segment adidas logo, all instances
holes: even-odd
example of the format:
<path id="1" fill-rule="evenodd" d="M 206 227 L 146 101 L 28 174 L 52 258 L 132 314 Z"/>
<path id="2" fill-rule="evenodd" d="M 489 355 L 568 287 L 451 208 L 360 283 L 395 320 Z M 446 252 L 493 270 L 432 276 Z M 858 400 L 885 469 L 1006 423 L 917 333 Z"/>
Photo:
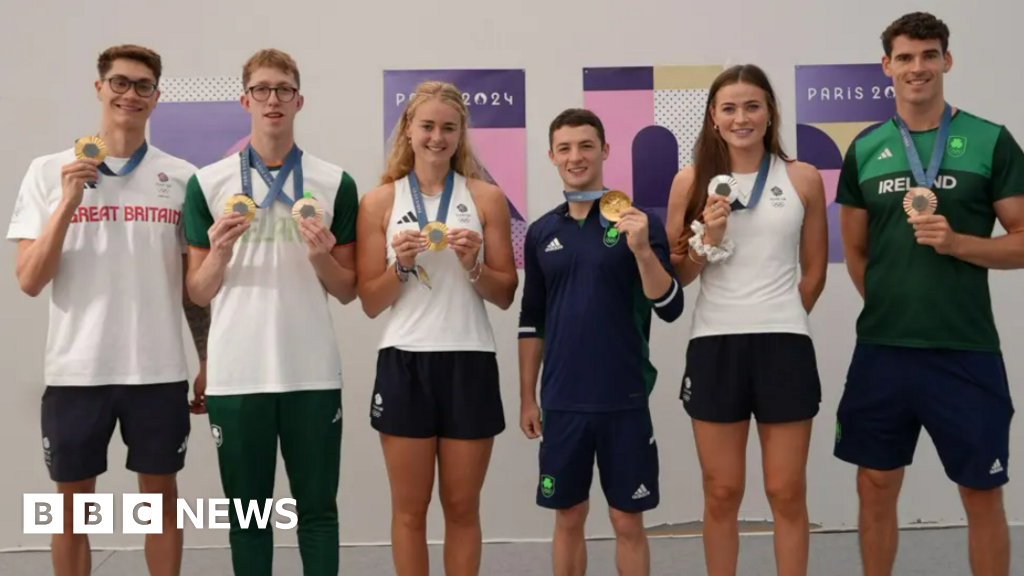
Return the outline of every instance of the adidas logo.
<path id="1" fill-rule="evenodd" d="M 990 470 L 990 474 L 996 474 L 1000 473 L 1004 471 L 1004 469 L 1001 464 L 999 459 L 996 459 L 993 464 Z"/>
<path id="2" fill-rule="evenodd" d="M 636 500 L 644 498 L 650 495 L 650 493 L 642 483 L 634 494 L 633 493 L 632 499 Z"/>
<path id="3" fill-rule="evenodd" d="M 339 408 L 336 413 L 331 423 L 335 423 L 339 422 L 342 418 L 342 412 L 341 408 Z"/>
<path id="4" fill-rule="evenodd" d="M 886 148 L 879 156 L 877 159 L 880 160 L 893 157 L 893 155 L 890 149 Z"/>
<path id="5" fill-rule="evenodd" d="M 563 249 L 564 247 L 556 237 L 548 245 L 545 250 L 545 252 L 551 252 Z"/>
<path id="6" fill-rule="evenodd" d="M 181 454 L 186 452 L 189 438 L 189 435 L 186 435 L 183 442 L 177 451 L 177 453 Z"/>
<path id="7" fill-rule="evenodd" d="M 396 221 L 396 224 L 403 224 L 408 223 L 417 222 L 417 217 L 412 211 L 408 211 L 403 217 Z"/>

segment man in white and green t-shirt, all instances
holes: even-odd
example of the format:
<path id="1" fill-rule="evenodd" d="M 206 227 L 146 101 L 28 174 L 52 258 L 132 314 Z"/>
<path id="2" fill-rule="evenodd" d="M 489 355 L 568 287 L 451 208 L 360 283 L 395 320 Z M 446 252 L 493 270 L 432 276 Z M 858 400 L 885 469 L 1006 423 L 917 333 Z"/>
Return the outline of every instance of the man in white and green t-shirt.
<path id="1" fill-rule="evenodd" d="M 354 248 L 358 196 L 354 180 L 346 171 L 300 150 L 294 142 L 294 118 L 303 106 L 298 68 L 290 56 L 272 49 L 256 53 L 244 66 L 242 103 L 253 117 L 250 144 L 240 153 L 203 168 L 189 181 L 185 210 L 185 230 L 190 249 L 188 288 L 193 301 L 213 304 L 206 404 L 216 445 L 225 497 L 264 504 L 273 494 L 279 441 L 298 515 L 298 541 L 306 575 L 337 575 L 339 567 L 339 530 L 337 509 L 342 425 L 341 365 L 327 294 L 346 304 L 356 299 Z M 272 523 L 262 530 L 254 520 L 243 530 L 232 507 L 230 537 L 235 575 L 270 576 L 273 551 Z M 294 204 L 312 199 L 311 217 L 295 216 Z"/>
<path id="2" fill-rule="evenodd" d="M 189 380 L 182 326 L 183 303 L 202 366 L 194 390 L 201 396 L 208 314 L 183 296 L 185 261 L 182 215 L 187 182 L 196 167 L 145 142 L 146 121 L 157 104 L 162 66 L 160 55 L 142 46 L 114 46 L 98 56 L 96 89 L 102 112 L 98 136 L 83 137 L 72 147 L 36 158 L 29 166 L 17 198 L 7 237 L 17 242 L 16 273 L 22 291 L 35 298 L 51 285 L 41 413 L 42 450 L 49 475 L 64 498 L 63 533 L 52 536 L 52 556 L 55 575 L 90 573 L 91 559 L 88 535 L 72 533 L 73 494 L 95 492 L 98 476 L 108 471 L 107 449 L 117 426 L 128 450 L 126 468 L 138 474 L 140 492 L 163 494 L 162 533 L 145 536 L 146 558 L 152 575 L 177 575 L 180 570 L 183 538 L 176 521 L 176 474 L 184 468 L 190 427 Z"/>

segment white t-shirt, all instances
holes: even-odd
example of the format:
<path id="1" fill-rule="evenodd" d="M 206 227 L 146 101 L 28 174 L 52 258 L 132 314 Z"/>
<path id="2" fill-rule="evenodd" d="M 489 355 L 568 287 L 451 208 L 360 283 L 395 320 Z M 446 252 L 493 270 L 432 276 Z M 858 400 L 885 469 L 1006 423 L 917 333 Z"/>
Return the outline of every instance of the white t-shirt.
<path id="1" fill-rule="evenodd" d="M 236 243 L 221 287 L 211 303 L 212 317 L 208 341 L 207 392 L 209 396 L 342 388 L 341 360 L 326 291 L 308 258 L 308 246 L 291 215 L 291 206 L 278 199 L 267 209 L 258 209 L 250 228 Z M 200 170 L 188 186 L 185 214 L 187 240 L 191 248 L 209 250 L 208 229 L 224 212 L 227 199 L 242 192 L 240 157 L 236 154 Z M 303 187 L 321 204 L 324 224 L 333 231 L 338 246 L 354 242 L 358 196 L 353 179 L 340 168 L 305 153 L 302 159 Z M 255 204 L 261 205 L 270 189 L 253 167 L 250 172 Z M 282 191 L 294 200 L 293 172 L 285 183 Z"/>
<path id="2" fill-rule="evenodd" d="M 81 386 L 164 383 L 189 379 L 183 339 L 183 255 L 185 251 L 182 214 L 187 180 L 197 168 L 150 145 L 146 155 L 134 171 L 124 177 L 112 177 L 101 174 L 95 189 L 86 184 L 81 204 L 68 228 L 58 270 L 52 282 L 44 376 L 46 385 Z M 37 239 L 62 197 L 61 168 L 75 159 L 73 148 L 33 160 L 22 182 L 7 235 L 8 240 Z M 116 173 L 128 160 L 108 158 L 105 163 Z"/>

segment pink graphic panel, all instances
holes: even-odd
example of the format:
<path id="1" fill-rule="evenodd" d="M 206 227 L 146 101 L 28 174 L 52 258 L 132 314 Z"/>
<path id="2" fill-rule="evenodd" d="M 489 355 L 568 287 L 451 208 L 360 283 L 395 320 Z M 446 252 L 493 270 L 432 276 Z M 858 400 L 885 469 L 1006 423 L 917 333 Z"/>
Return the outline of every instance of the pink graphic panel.
<path id="1" fill-rule="evenodd" d="M 819 170 L 823 181 L 827 206 L 834 202 L 836 197 L 840 170 L 836 169 Z"/>
<path id="2" fill-rule="evenodd" d="M 632 145 L 634 136 L 644 128 L 655 123 L 653 90 L 616 90 L 614 91 L 584 91 L 584 105 L 600 117 L 605 128 L 606 139 L 610 146 L 609 158 L 604 164 L 604 181 L 606 187 L 622 190 L 632 197 Z"/>
<path id="3" fill-rule="evenodd" d="M 472 128 L 470 132 L 470 140 L 479 158 L 495 182 L 503 191 L 520 214 L 526 213 L 526 130 L 522 128 Z"/>

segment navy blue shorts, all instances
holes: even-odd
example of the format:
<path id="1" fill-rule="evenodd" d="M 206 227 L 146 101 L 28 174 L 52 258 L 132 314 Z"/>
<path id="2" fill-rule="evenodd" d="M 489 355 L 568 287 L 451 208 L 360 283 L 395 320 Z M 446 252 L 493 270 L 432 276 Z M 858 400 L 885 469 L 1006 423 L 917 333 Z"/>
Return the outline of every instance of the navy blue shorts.
<path id="1" fill-rule="evenodd" d="M 1002 355 L 984 352 L 905 348 L 860 344 L 855 349 L 843 395 L 838 408 L 834 454 L 837 458 L 864 468 L 890 471 L 911 464 L 922 426 L 931 438 L 948 477 L 958 485 L 979 490 L 996 488 L 1008 482 L 1009 432 L 1014 411 Z"/>
<path id="2" fill-rule="evenodd" d="M 44 389 L 41 405 L 41 427 L 44 456 L 51 480 L 55 482 L 73 482 L 94 478 L 106 472 L 108 467 L 107 453 L 115 428 L 119 424 L 121 437 L 128 449 L 126 469 L 141 474 L 162 475 L 175 474 L 184 468 L 191 425 L 189 406 L 189 382 L 158 384 L 80 386 L 49 386 Z"/>
<path id="3" fill-rule="evenodd" d="M 554 509 L 566 509 L 587 501 L 590 495 L 595 457 L 604 494 L 610 507 L 627 513 L 637 513 L 655 508 L 659 502 L 659 464 L 650 411 L 643 409 L 596 413 L 553 411 L 544 411 L 542 417 L 542 438 L 539 454 L 540 475 L 536 498 L 538 506 Z"/>

